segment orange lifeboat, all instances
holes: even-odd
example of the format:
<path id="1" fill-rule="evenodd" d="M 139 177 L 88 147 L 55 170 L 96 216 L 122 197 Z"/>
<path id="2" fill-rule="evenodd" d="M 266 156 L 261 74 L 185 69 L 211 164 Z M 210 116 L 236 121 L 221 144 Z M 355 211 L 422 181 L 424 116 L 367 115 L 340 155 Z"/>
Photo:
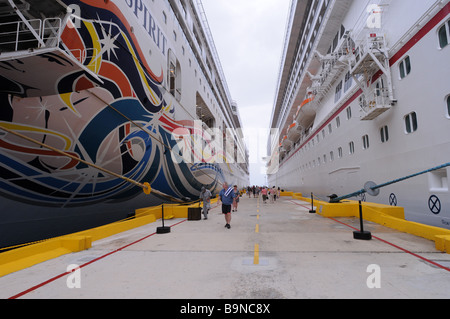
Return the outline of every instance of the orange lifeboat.
<path id="1" fill-rule="evenodd" d="M 299 107 L 295 116 L 295 120 L 301 127 L 305 127 L 306 128 L 310 126 L 314 120 L 316 116 L 316 112 L 313 106 L 314 97 L 315 96 L 309 95 L 309 97 L 305 99 Z"/>
<path id="2" fill-rule="evenodd" d="M 286 151 L 290 151 L 293 145 L 293 143 L 290 139 L 289 140 L 287 136 L 284 136 L 282 143 L 282 145 Z"/>
<path id="3" fill-rule="evenodd" d="M 292 142 L 296 143 L 299 139 L 301 135 L 301 128 L 295 120 L 290 126 L 288 129 L 288 137 Z"/>

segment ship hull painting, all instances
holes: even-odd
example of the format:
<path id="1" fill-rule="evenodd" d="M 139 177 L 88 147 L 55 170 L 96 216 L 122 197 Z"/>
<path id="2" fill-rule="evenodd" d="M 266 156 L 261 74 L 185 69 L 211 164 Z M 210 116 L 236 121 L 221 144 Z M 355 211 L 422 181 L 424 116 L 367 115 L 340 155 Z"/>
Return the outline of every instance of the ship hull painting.
<path id="1" fill-rule="evenodd" d="M 172 133 L 179 128 L 194 130 L 194 120 L 175 121 L 172 115 L 176 107 L 173 97 L 163 87 L 167 51 L 169 46 L 166 38 L 147 9 L 143 10 L 142 24 L 149 33 L 133 30 L 128 21 L 138 16 L 137 1 L 118 2 L 86 1 L 63 1 L 81 14 L 68 20 L 57 47 L 44 52 L 0 62 L 3 71 L 0 76 L 1 90 L 0 126 L 61 150 L 73 156 L 68 157 L 4 131 L 0 130 L 0 193 L 2 197 L 0 227 L 0 248 L 56 236 L 115 221 L 130 216 L 136 208 L 158 204 L 172 197 L 180 199 L 196 199 L 203 185 L 215 192 L 227 175 L 218 164 L 201 165 L 174 161 L 171 153 L 177 142 Z M 76 160 L 77 158 L 141 183 L 147 182 L 167 197 L 143 194 L 142 188 Z M 144 41 L 150 42 L 160 51 L 149 56 L 142 53 L 148 50 Z M 74 69 L 74 61 L 68 57 L 68 51 L 83 65 Z M 35 73 L 41 66 L 41 73 L 37 79 Z M 204 174 L 198 174 L 204 168 Z"/>

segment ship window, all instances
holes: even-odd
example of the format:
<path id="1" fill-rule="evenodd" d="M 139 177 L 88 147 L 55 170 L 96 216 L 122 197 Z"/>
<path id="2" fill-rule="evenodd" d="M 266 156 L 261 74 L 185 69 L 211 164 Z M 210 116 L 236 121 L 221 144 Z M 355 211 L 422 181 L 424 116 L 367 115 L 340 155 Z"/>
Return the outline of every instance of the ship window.
<path id="1" fill-rule="evenodd" d="M 339 31 L 335 36 L 334 40 L 333 41 L 332 48 L 332 52 L 334 52 L 334 51 L 337 47 L 339 39 Z"/>
<path id="2" fill-rule="evenodd" d="M 383 143 L 387 142 L 389 139 L 389 135 L 388 126 L 385 126 L 380 129 L 381 141 Z"/>
<path id="3" fill-rule="evenodd" d="M 347 118 L 349 121 L 352 117 L 352 112 L 351 107 L 348 107 L 346 111 L 347 113 Z"/>
<path id="4" fill-rule="evenodd" d="M 349 71 L 345 77 L 344 92 L 347 92 L 351 87 L 353 83 L 353 78 Z"/>
<path id="5" fill-rule="evenodd" d="M 343 151 L 342 147 L 339 147 L 338 150 L 338 157 L 341 158 L 343 157 Z"/>
<path id="6" fill-rule="evenodd" d="M 368 135 L 364 135 L 362 139 L 363 141 L 363 148 L 364 150 L 369 149 L 370 146 L 369 141 L 369 137 Z"/>
<path id="7" fill-rule="evenodd" d="M 335 102 L 336 102 L 341 98 L 342 92 L 342 81 L 337 85 L 336 89 L 335 98 Z"/>
<path id="8" fill-rule="evenodd" d="M 334 153 L 332 150 L 330 153 L 330 161 L 334 161 Z"/>
<path id="9" fill-rule="evenodd" d="M 450 118 L 450 95 L 448 96 L 447 96 L 446 100 L 446 104 L 447 108 L 446 109 L 447 113 L 447 117 Z"/>
<path id="10" fill-rule="evenodd" d="M 340 126 L 340 119 L 339 115 L 336 119 L 336 127 L 339 128 Z"/>
<path id="11" fill-rule="evenodd" d="M 355 151 L 354 142 L 353 141 L 349 143 L 349 148 L 350 152 L 348 153 L 353 154 L 355 153 Z"/>
<path id="12" fill-rule="evenodd" d="M 439 29 L 438 34 L 440 47 L 441 49 L 445 47 L 449 44 L 450 40 L 450 20 L 449 20 Z"/>
<path id="13" fill-rule="evenodd" d="M 181 101 L 181 67 L 179 62 L 174 54 L 172 50 L 169 49 L 168 58 L 168 67 L 169 69 L 167 83 L 168 81 L 168 91 L 175 97 L 177 101 Z"/>
<path id="14" fill-rule="evenodd" d="M 409 134 L 414 132 L 418 130 L 417 114 L 414 112 L 411 113 L 405 116 L 405 125 L 406 133 Z"/>
<path id="15" fill-rule="evenodd" d="M 344 35 L 345 33 L 345 28 L 342 24 L 341 26 L 340 35 L 341 39 Z"/>
<path id="16" fill-rule="evenodd" d="M 411 63 L 410 58 L 408 55 L 404 60 L 400 62 L 399 66 L 400 76 L 401 79 L 405 78 L 406 76 L 410 74 L 411 70 Z"/>

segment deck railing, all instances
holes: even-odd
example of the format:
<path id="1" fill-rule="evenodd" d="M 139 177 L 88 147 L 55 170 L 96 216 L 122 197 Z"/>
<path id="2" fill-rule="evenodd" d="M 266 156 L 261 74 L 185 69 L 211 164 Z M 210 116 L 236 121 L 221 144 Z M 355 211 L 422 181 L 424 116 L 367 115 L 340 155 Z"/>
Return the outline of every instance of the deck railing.
<path id="1" fill-rule="evenodd" d="M 60 39 L 59 35 L 62 23 L 61 18 L 49 18 L 45 19 L 37 19 L 22 21 L 23 20 L 12 22 L 0 23 L 0 52 L 13 52 L 32 49 L 36 49 L 44 47 L 58 47 Z"/>

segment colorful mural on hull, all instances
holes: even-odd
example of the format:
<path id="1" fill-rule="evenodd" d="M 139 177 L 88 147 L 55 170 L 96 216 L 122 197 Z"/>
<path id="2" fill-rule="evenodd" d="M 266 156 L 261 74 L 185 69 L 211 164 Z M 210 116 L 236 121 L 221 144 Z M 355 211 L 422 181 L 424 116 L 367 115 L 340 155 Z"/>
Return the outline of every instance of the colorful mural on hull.
<path id="1" fill-rule="evenodd" d="M 73 67 L 73 60 L 64 57 L 61 51 L 70 51 L 84 67 L 66 74 L 50 87 L 41 84 L 31 85 L 28 80 L 20 81 L 0 76 L 0 126 L 20 133 L 64 151 L 74 156 L 139 182 L 148 182 L 156 189 L 168 195 L 179 198 L 197 198 L 199 189 L 204 185 L 213 190 L 224 177 L 219 165 L 197 165 L 173 162 L 170 151 L 177 145 L 171 133 L 178 128 L 194 128 L 194 121 L 175 122 L 171 116 L 176 105 L 166 102 L 173 98 L 162 86 L 164 75 L 162 67 L 155 73 L 151 70 L 127 21 L 112 2 L 86 1 L 64 1 L 81 7 L 80 26 L 75 27 L 71 23 L 65 28 L 59 48 L 53 52 L 40 53 L 33 57 L 46 66 L 47 72 L 41 75 L 43 82 L 52 77 L 52 72 L 64 73 L 63 69 Z M 123 180 L 101 172 L 96 169 L 0 130 L 0 193 L 7 198 L 34 205 L 54 207 L 74 207 L 106 202 L 127 201 L 143 193 L 142 189 Z M 29 59 L 0 62 L 0 68 L 11 73 L 19 72 L 25 80 L 35 66 Z M 57 95 L 40 95 L 47 90 L 57 90 Z M 199 169 L 207 178 L 198 177 Z"/>

